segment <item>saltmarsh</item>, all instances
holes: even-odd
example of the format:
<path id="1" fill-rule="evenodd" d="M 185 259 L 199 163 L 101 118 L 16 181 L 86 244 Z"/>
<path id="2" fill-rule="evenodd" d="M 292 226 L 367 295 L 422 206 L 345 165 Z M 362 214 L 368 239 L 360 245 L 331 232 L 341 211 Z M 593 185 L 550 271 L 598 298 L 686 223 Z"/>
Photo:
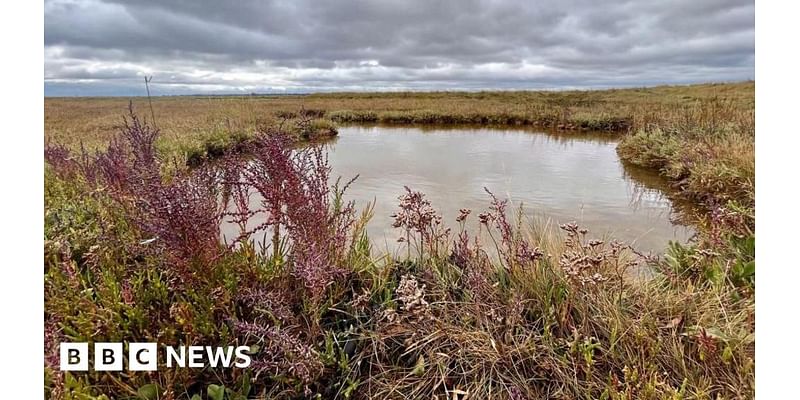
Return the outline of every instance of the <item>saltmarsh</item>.
<path id="1" fill-rule="evenodd" d="M 578 92 L 333 94 L 290 97 L 154 98 L 158 129 L 132 117 L 118 134 L 127 99 L 46 99 L 45 254 L 46 383 L 52 398 L 138 397 L 143 398 L 433 398 L 752 398 L 754 387 L 754 129 L 752 83 Z M 455 221 L 445 221 L 423 193 L 411 188 L 400 194 L 394 224 L 411 250 L 399 257 L 375 253 L 364 230 L 371 210 L 357 210 L 346 201 L 346 182 L 332 182 L 324 149 L 312 145 L 293 152 L 294 144 L 332 126 L 329 121 L 365 122 L 375 119 L 379 122 L 529 124 L 565 130 L 603 127 L 624 136 L 618 150 L 623 159 L 665 174 L 685 196 L 702 207 L 700 236 L 691 245 L 673 245 L 661 258 L 646 257 L 623 243 L 601 241 L 578 225 L 565 224 L 555 231 L 526 223 L 500 196 L 487 192 L 485 209 L 463 210 Z M 154 374 L 58 373 L 57 342 L 64 341 L 157 341 L 174 345 L 253 345 L 256 362 L 252 370 L 162 370 Z M 226 246 L 218 241 L 221 218 L 244 219 L 256 212 L 272 216 L 260 227 L 243 225 L 237 246 Z M 626 280 L 626 270 L 644 266 L 656 272 L 652 280 Z M 478 233 L 465 227 L 474 218 L 491 241 L 475 241 Z M 264 198 L 254 210 L 245 197 L 253 189 Z M 259 233 L 271 238 L 263 249 L 249 239 Z M 220 197 L 233 207 L 220 208 Z"/>

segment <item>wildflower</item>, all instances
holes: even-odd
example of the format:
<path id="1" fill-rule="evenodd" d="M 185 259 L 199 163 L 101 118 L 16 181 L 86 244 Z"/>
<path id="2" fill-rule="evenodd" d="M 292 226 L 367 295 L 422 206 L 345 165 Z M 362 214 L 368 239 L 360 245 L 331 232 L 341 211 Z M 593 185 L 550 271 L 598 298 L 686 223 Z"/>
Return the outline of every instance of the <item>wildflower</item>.
<path id="1" fill-rule="evenodd" d="M 537 247 L 531 249 L 526 242 L 521 242 L 517 250 L 516 257 L 518 262 L 535 261 L 541 259 L 544 255 L 543 251 Z"/>
<path id="2" fill-rule="evenodd" d="M 54 144 L 46 143 L 44 151 L 44 159 L 53 169 L 56 174 L 62 177 L 67 177 L 73 175 L 76 169 L 76 165 L 69 149 L 62 144 Z"/>
<path id="3" fill-rule="evenodd" d="M 495 228 L 500 232 L 501 245 L 500 252 L 505 262 L 504 266 L 509 269 L 519 265 L 524 265 L 539 259 L 545 254 L 537 247 L 533 246 L 519 234 L 519 226 L 513 227 L 507 218 L 506 211 L 508 200 L 500 200 L 490 191 L 486 188 L 483 189 L 491 196 L 490 212 L 485 214 L 481 214 L 482 222 L 487 223 L 492 220 L 495 224 Z"/>
<path id="4" fill-rule="evenodd" d="M 453 242 L 453 247 L 450 256 L 450 261 L 457 266 L 461 268 L 466 267 L 467 263 L 472 259 L 473 253 L 469 246 L 469 237 L 465 231 L 459 233 L 457 240 Z"/>
<path id="5" fill-rule="evenodd" d="M 288 375 L 294 377 L 305 385 L 312 383 L 323 371 L 324 366 L 317 352 L 309 345 L 305 343 L 295 334 L 288 330 L 270 326 L 265 326 L 254 323 L 233 321 L 234 328 L 240 335 L 253 337 L 257 338 L 262 345 L 260 351 L 253 358 L 251 366 L 258 374 L 266 372 L 272 375 Z"/>
<path id="6" fill-rule="evenodd" d="M 432 224 L 441 224 L 441 218 L 432 207 L 430 203 L 421 192 L 415 192 L 405 186 L 406 194 L 399 197 L 400 203 L 400 211 L 392 216 L 395 220 L 392 227 L 402 227 L 413 230 L 419 233 L 425 233 Z"/>
<path id="7" fill-rule="evenodd" d="M 383 311 L 382 319 L 383 319 L 390 323 L 394 323 L 397 319 L 397 313 L 395 309 L 387 309 Z"/>
<path id="8" fill-rule="evenodd" d="M 420 287 L 416 279 L 407 274 L 402 276 L 399 284 L 395 291 L 399 301 L 403 303 L 402 309 L 417 314 L 428 311 L 428 304 L 424 297 L 425 284 Z"/>
<path id="9" fill-rule="evenodd" d="M 464 222 L 468 216 L 471 212 L 471 210 L 465 208 L 461 208 L 459 211 L 459 215 L 456 219 L 457 222 Z"/>
<path id="10" fill-rule="evenodd" d="M 570 222 L 570 223 L 559 225 L 560 229 L 567 231 L 569 233 L 573 234 L 577 234 L 579 229 L 578 225 L 574 222 Z"/>
<path id="11" fill-rule="evenodd" d="M 359 310 L 363 310 L 369 305 L 370 301 L 371 295 L 370 291 L 365 288 L 362 288 L 362 292 L 360 295 L 356 296 L 351 300 L 350 304 L 354 309 Z"/>
<path id="12" fill-rule="evenodd" d="M 437 249 L 440 241 L 449 235 L 450 229 L 441 229 L 442 221 L 442 217 L 436 211 L 425 197 L 423 193 L 414 191 L 407 187 L 404 187 L 406 193 L 398 197 L 400 210 L 391 216 L 394 220 L 392 224 L 393 228 L 403 228 L 406 232 L 406 236 L 409 237 L 413 234 L 418 235 L 421 244 L 427 246 L 427 248 L 433 252 Z M 404 240 L 397 240 L 400 242 L 406 241 Z"/>
<path id="13" fill-rule="evenodd" d="M 345 270 L 340 266 L 348 248 L 349 230 L 354 222 L 354 203 L 332 204 L 331 198 L 340 197 L 350 182 L 340 191 L 332 193 L 328 183 L 331 170 L 326 155 L 320 145 L 296 150 L 292 149 L 290 136 L 280 131 L 263 131 L 253 140 L 249 150 L 253 159 L 230 168 L 238 174 L 241 183 L 258 192 L 262 197 L 262 212 L 270 216 L 267 222 L 245 233 L 239 240 L 248 239 L 260 231 L 272 228 L 275 233 L 272 246 L 277 250 L 279 239 L 279 227 L 285 228 L 291 246 L 292 273 L 304 286 L 314 302 L 320 301 L 324 293 L 333 282 L 345 276 Z"/>

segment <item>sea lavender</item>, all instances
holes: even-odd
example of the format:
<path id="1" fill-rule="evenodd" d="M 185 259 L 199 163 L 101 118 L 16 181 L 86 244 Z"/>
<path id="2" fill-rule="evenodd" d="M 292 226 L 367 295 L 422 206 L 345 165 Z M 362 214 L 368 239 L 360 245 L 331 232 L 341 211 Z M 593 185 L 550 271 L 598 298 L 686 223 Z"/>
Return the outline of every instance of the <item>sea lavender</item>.
<path id="1" fill-rule="evenodd" d="M 57 170 L 65 174 L 79 171 L 87 182 L 107 191 L 112 199 L 129 215 L 143 237 L 142 244 L 148 248 L 166 256 L 167 265 L 175 274 L 176 282 L 186 281 L 202 275 L 219 253 L 219 227 L 222 214 L 216 197 L 217 185 L 217 173 L 211 168 L 200 168 L 190 171 L 179 171 L 169 179 L 164 176 L 155 146 L 160 131 L 139 120 L 131 108 L 118 135 L 109 144 L 106 150 L 91 155 L 83 147 L 80 158 L 70 157 L 68 151 L 62 146 L 50 146 L 45 149 L 46 161 Z"/>
<path id="2" fill-rule="evenodd" d="M 354 208 L 352 203 L 339 207 L 332 207 L 331 198 L 342 193 L 332 194 L 328 184 L 330 172 L 327 156 L 320 145 L 293 150 L 290 137 L 281 131 L 265 131 L 256 136 L 250 149 L 251 158 L 241 170 L 241 181 L 258 192 L 263 197 L 262 206 L 268 217 L 265 223 L 247 232 L 248 236 L 272 227 L 273 231 L 273 248 L 277 250 L 279 227 L 285 228 L 291 247 L 292 275 L 303 283 L 313 302 L 319 301 L 327 287 L 345 274 L 341 264 L 348 247 L 348 232 L 354 221 Z"/>
<path id="3" fill-rule="evenodd" d="M 251 367 L 255 370 L 256 374 L 266 373 L 274 376 L 278 375 L 294 377 L 306 386 L 314 381 L 322 372 L 324 367 L 317 353 L 312 346 L 307 345 L 295 334 L 286 329 L 254 323 L 236 321 L 233 326 L 239 335 L 256 339 L 261 346 L 259 352 L 254 355 Z"/>
<path id="4" fill-rule="evenodd" d="M 411 190 L 408 186 L 404 186 L 406 193 L 398 197 L 399 201 L 399 211 L 391 216 L 394 220 L 392 226 L 396 228 L 402 228 L 407 235 L 399 241 L 411 241 L 412 235 L 417 246 L 417 250 L 421 252 L 427 250 L 434 254 L 438 253 L 440 242 L 448 237 L 450 230 L 442 227 L 442 217 L 435 210 L 422 192 Z"/>
<path id="5" fill-rule="evenodd" d="M 515 229 L 508 221 L 506 209 L 508 203 L 507 199 L 501 200 L 496 197 L 488 188 L 483 188 L 491 196 L 490 211 L 480 215 L 481 223 L 485 225 L 489 228 L 489 223 L 494 222 L 495 227 L 500 233 L 500 246 L 498 246 L 498 251 L 503 258 L 506 268 L 511 268 L 516 265 L 526 265 L 542 258 L 544 254 L 538 247 L 534 246 L 518 234 L 519 229 Z"/>
<path id="6" fill-rule="evenodd" d="M 52 168 L 54 172 L 63 178 L 72 175 L 75 171 L 76 164 L 69 149 L 62 144 L 48 142 L 45 144 L 44 153 L 44 159 Z"/>

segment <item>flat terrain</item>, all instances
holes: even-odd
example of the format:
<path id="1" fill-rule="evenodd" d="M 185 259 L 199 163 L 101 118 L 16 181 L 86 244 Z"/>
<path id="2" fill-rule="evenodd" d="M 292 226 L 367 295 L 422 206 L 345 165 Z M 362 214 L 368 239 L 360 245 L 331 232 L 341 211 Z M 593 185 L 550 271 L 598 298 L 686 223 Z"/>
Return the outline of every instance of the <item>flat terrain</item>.
<path id="1" fill-rule="evenodd" d="M 587 91 L 460 92 L 398 93 L 341 93 L 288 96 L 236 96 L 216 97 L 198 96 L 154 97 L 152 101 L 156 122 L 165 138 L 191 141 L 211 132 L 251 132 L 257 125 L 278 122 L 283 112 L 298 112 L 301 108 L 324 111 L 323 117 L 345 122 L 440 123 L 470 123 L 525 124 L 567 128 L 612 128 L 618 130 L 715 99 L 722 99 L 743 110 L 753 110 L 755 82 Z M 151 117 L 146 97 L 129 98 L 45 98 L 45 138 L 67 144 L 85 143 L 103 143 L 114 134 L 130 101 L 141 115 Z"/>

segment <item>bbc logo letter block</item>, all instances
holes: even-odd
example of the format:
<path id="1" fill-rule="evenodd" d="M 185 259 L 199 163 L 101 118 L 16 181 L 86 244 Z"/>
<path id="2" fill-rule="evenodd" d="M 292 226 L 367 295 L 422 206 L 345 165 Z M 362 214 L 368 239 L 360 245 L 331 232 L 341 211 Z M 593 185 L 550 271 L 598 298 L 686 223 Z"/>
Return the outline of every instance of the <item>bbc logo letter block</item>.
<path id="1" fill-rule="evenodd" d="M 93 353 L 94 359 L 93 368 L 97 371 L 122 371 L 124 356 L 123 343 L 103 343 L 99 342 L 94 344 Z M 157 371 L 158 364 L 157 343 L 128 343 L 128 371 Z M 62 371 L 89 371 L 89 360 L 92 356 L 89 351 L 89 343 L 60 343 L 60 367 Z"/>
<path id="2" fill-rule="evenodd" d="M 92 366 L 95 371 L 122 371 L 127 367 L 127 371 L 157 371 L 159 364 L 159 347 L 157 343 L 139 343 L 135 342 L 127 344 L 127 354 L 123 343 L 103 342 L 95 342 L 91 351 L 88 342 L 60 343 L 60 367 L 62 371 L 90 371 L 90 357 L 93 361 Z M 232 368 L 246 368 L 251 365 L 250 346 L 224 346 L 220 347 L 204 346 L 166 346 L 162 366 L 166 368 Z M 127 365 L 124 364 L 127 355 Z"/>

